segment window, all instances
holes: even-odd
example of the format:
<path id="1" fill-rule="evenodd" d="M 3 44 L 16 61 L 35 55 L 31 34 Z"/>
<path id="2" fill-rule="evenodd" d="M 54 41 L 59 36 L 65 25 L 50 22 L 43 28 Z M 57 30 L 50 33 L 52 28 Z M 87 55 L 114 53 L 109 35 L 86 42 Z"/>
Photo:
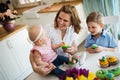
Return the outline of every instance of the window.
<path id="1" fill-rule="evenodd" d="M 15 0 L 17 1 L 12 0 L 12 2 L 15 8 L 30 7 L 36 6 L 41 4 L 41 0 Z"/>
<path id="2" fill-rule="evenodd" d="M 26 4 L 33 3 L 41 1 L 42 0 L 19 0 L 20 4 Z"/>

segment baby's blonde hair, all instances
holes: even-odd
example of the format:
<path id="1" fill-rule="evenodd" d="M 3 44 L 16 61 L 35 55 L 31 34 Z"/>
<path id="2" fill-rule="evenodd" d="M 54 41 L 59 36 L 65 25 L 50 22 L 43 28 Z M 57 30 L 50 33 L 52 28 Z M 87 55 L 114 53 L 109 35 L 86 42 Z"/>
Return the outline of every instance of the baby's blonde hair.
<path id="1" fill-rule="evenodd" d="M 29 38 L 32 42 L 36 42 L 40 37 L 42 33 L 42 26 L 40 25 L 34 25 L 32 26 L 31 26 L 28 32 L 29 36 Z"/>

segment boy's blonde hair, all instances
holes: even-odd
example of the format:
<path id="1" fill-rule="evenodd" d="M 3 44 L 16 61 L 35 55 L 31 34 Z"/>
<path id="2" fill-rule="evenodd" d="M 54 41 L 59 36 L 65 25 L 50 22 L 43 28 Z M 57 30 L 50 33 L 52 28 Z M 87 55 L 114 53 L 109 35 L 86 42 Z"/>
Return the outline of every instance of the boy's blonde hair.
<path id="1" fill-rule="evenodd" d="M 42 26 L 40 25 L 36 25 L 38 26 L 34 25 L 32 26 L 31 26 L 28 32 L 29 36 L 29 38 L 32 42 L 36 42 L 41 36 L 43 31 L 42 30 Z"/>
<path id="2" fill-rule="evenodd" d="M 91 22 L 95 22 L 99 24 L 103 23 L 103 15 L 99 12 L 96 11 L 92 12 L 87 16 L 86 23 Z"/>

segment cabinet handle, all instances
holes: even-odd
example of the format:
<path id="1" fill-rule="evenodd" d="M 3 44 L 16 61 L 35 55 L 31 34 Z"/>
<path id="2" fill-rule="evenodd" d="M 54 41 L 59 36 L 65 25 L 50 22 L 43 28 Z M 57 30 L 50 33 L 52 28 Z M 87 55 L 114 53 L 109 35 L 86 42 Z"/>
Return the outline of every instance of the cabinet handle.
<path id="1" fill-rule="evenodd" d="M 13 47 L 10 41 L 8 40 L 7 39 L 7 44 L 10 49 L 13 48 Z"/>

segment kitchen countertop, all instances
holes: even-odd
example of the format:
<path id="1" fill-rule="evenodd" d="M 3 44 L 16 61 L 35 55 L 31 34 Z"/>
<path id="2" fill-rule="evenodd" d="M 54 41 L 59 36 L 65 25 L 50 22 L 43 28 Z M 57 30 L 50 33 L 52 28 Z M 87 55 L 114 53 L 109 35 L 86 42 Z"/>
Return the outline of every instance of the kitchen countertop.
<path id="1" fill-rule="evenodd" d="M 4 40 L 5 39 L 18 32 L 21 30 L 22 30 L 28 26 L 26 25 L 15 25 L 15 29 L 13 31 L 9 32 L 8 32 L 2 27 L 0 27 L 0 41 Z"/>
<path id="2" fill-rule="evenodd" d="M 81 3 L 83 1 L 70 1 L 68 2 L 63 2 L 55 3 L 52 5 L 39 10 L 38 13 L 42 13 L 51 12 L 55 12 L 59 10 L 62 6 L 66 4 L 70 4 L 74 6 L 75 6 Z"/>

